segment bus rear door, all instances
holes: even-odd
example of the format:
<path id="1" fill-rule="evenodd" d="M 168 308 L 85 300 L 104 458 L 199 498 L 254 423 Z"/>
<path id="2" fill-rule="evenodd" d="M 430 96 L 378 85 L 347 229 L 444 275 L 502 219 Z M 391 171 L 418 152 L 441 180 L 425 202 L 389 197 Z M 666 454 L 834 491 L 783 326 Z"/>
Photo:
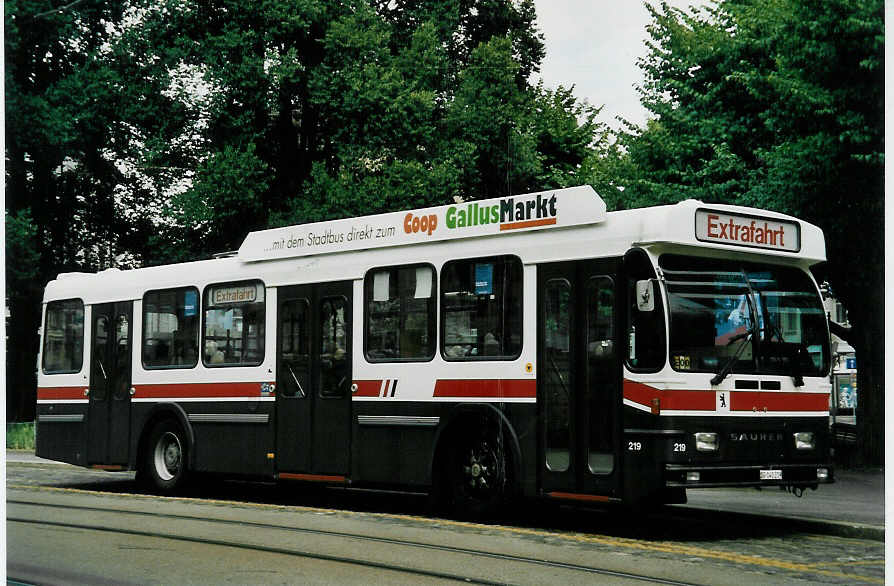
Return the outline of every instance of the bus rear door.
<path id="1" fill-rule="evenodd" d="M 130 432 L 131 400 L 131 338 L 132 302 L 119 302 L 96 305 L 92 307 L 92 326 L 90 380 L 88 418 L 88 464 L 124 465 L 128 463 Z"/>

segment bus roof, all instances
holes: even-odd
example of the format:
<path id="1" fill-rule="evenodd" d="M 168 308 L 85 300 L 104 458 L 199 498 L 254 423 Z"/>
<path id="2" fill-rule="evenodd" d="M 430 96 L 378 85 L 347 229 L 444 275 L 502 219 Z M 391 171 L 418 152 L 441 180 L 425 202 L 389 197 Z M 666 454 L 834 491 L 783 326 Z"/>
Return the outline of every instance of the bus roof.
<path id="1" fill-rule="evenodd" d="M 129 270 L 108 269 L 97 274 L 65 272 L 46 285 L 44 301 L 80 297 L 87 303 L 140 298 L 145 290 L 193 285 L 201 288 L 210 283 L 261 278 L 269 286 L 361 278 L 371 267 L 413 262 L 431 262 L 438 265 L 448 259 L 516 253 L 526 265 L 586 258 L 619 256 L 637 245 L 658 254 L 669 252 L 717 256 L 756 256 L 767 261 L 808 267 L 826 259 L 822 230 L 811 224 L 776 212 L 689 200 L 671 205 L 607 212 L 603 201 L 590 186 L 572 188 L 280 228 L 249 233 L 236 256 Z"/>

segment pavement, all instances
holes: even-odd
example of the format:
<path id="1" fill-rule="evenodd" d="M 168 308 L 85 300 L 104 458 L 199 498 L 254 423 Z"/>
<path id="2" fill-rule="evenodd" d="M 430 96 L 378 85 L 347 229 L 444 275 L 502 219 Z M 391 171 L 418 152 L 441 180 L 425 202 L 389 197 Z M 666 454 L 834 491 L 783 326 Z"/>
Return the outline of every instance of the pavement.
<path id="1" fill-rule="evenodd" d="M 777 523 L 782 520 L 803 530 L 827 534 L 876 540 L 885 540 L 885 475 L 882 469 L 866 470 L 835 470 L 835 483 L 819 486 L 817 490 L 805 490 L 801 497 L 776 488 L 755 489 L 751 488 L 721 489 L 688 489 L 688 504 L 672 506 L 695 515 L 715 515 L 719 513 L 735 513 L 741 522 L 743 514 L 755 524 L 767 519 Z M 9 464 L 70 466 L 65 464 L 39 458 L 30 452 L 18 450 L 6 450 L 5 461 Z"/>
<path id="2" fill-rule="evenodd" d="M 803 530 L 848 537 L 856 537 L 877 540 L 885 540 L 885 475 L 882 469 L 865 470 L 835 470 L 835 483 L 821 485 L 815 490 L 805 489 L 800 497 L 777 488 L 752 489 L 691 489 L 687 490 L 688 504 L 679 506 L 705 515 L 720 511 L 755 517 L 753 522 L 759 522 L 759 518 L 786 519 Z"/>

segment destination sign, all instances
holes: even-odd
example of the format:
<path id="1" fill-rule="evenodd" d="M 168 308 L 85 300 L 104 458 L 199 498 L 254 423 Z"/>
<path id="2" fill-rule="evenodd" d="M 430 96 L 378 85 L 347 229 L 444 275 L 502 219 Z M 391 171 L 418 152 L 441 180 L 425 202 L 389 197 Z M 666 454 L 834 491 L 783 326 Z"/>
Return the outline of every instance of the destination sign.
<path id="1" fill-rule="evenodd" d="M 606 217 L 606 205 L 589 185 L 570 188 L 420 209 L 286 227 L 249 233 L 239 250 L 238 259 L 247 262 L 413 244 L 463 238 L 515 233 L 526 231 L 560 228 L 604 221 Z"/>
<path id="2" fill-rule="evenodd" d="M 701 209 L 696 211 L 695 224 L 696 238 L 701 241 L 793 252 L 800 251 L 800 229 L 798 223 L 774 218 L 764 218 L 734 214 L 711 210 Z"/>
<path id="3" fill-rule="evenodd" d="M 211 291 L 210 295 L 211 305 L 217 306 L 230 304 L 249 303 L 257 301 L 263 301 L 263 286 L 258 284 L 231 286 L 214 287 Z"/>

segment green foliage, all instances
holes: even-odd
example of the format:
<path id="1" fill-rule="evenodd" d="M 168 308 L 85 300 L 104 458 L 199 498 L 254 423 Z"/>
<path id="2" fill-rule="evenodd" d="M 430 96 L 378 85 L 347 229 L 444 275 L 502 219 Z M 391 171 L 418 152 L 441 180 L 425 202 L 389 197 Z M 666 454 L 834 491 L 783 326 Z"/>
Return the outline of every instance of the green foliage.
<path id="1" fill-rule="evenodd" d="M 533 0 L 344 0 L 266 0 L 262 2 L 157 0 L 77 1 L 53 10 L 46 0 L 11 0 L 5 4 L 6 199 L 8 246 L 7 293 L 11 314 L 6 388 L 33 391 L 40 289 L 59 272 L 191 260 L 236 247 L 248 231 L 263 227 L 445 203 L 457 195 L 474 198 L 568 184 L 591 157 L 595 112 L 578 105 L 567 90 L 552 93 L 528 84 L 544 55 L 543 38 L 536 27 Z M 24 418 L 34 402 L 25 398 L 9 411 Z"/>
<path id="2" fill-rule="evenodd" d="M 622 150 L 615 164 L 628 204 L 639 205 L 678 201 L 687 198 L 754 206 L 789 213 L 817 224 L 825 231 L 829 263 L 821 271 L 845 302 L 861 339 L 854 341 L 861 358 L 861 408 L 867 408 L 865 420 L 870 427 L 882 396 L 882 323 L 883 205 L 884 113 L 883 66 L 883 3 L 879 0 L 832 0 L 825 2 L 802 2 L 798 0 L 728 0 L 705 8 L 683 11 L 664 4 L 651 10 L 649 53 L 640 63 L 645 75 L 641 100 L 654 115 L 645 128 L 629 127 L 621 139 Z M 879 445 L 875 432 L 865 434 L 870 452 Z"/>
<path id="3" fill-rule="evenodd" d="M 5 228 L 6 240 L 6 282 L 8 287 L 15 291 L 19 291 L 24 288 L 24 284 L 29 283 L 38 277 L 40 256 L 37 246 L 37 229 L 34 224 L 29 210 L 27 208 L 14 213 L 7 212 Z"/>
<path id="4" fill-rule="evenodd" d="M 246 219 L 261 215 L 262 195 L 268 187 L 268 165 L 256 155 L 254 143 L 250 143 L 242 149 L 227 145 L 220 151 L 213 153 L 199 165 L 191 187 L 186 192 L 172 196 L 169 216 L 181 227 L 188 227 L 184 239 L 198 238 L 193 246 L 201 246 L 202 239 L 213 242 L 226 249 L 236 249 L 244 237 Z"/>
<path id="5" fill-rule="evenodd" d="M 6 449 L 35 451 L 35 426 L 34 422 L 28 422 L 26 423 L 7 423 L 6 428 Z"/>

